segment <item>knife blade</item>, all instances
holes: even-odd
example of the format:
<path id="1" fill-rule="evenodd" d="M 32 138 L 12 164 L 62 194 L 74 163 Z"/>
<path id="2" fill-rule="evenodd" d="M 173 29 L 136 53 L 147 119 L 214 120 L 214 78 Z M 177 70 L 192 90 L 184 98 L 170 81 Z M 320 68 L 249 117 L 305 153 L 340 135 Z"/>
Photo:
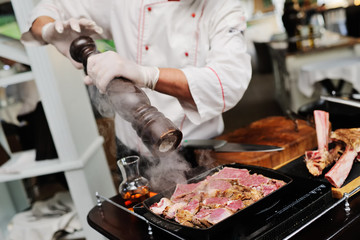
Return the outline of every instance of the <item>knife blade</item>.
<path id="1" fill-rule="evenodd" d="M 280 151 L 285 150 L 281 147 L 269 145 L 247 144 L 243 143 L 236 143 L 228 142 L 224 140 L 212 139 L 205 140 L 199 139 L 194 139 L 192 140 L 184 140 L 182 144 L 183 147 L 188 147 L 204 149 L 208 149 L 210 148 L 217 152 L 267 152 Z"/>

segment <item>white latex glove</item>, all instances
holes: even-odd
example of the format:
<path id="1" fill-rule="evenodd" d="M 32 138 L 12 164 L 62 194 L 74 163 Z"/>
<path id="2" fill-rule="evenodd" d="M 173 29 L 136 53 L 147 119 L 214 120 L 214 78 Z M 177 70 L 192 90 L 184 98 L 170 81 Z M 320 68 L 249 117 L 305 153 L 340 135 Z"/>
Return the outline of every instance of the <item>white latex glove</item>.
<path id="1" fill-rule="evenodd" d="M 83 65 L 75 61 L 71 58 L 69 50 L 72 41 L 76 38 L 80 36 L 85 36 L 83 35 L 89 36 L 95 34 L 102 34 L 102 28 L 97 25 L 94 21 L 87 19 L 83 18 L 79 19 L 71 18 L 69 20 L 63 21 L 57 21 L 50 23 L 46 24 L 42 29 L 42 37 L 44 41 L 55 46 L 57 50 L 69 59 L 70 59 L 72 63 L 76 68 L 81 69 Z"/>
<path id="2" fill-rule="evenodd" d="M 87 70 L 88 76 L 85 77 L 84 82 L 88 85 L 94 84 L 98 89 L 100 93 L 105 93 L 107 86 L 111 80 L 115 78 L 122 77 L 127 79 L 131 81 L 135 84 L 140 87 L 147 87 L 151 89 L 154 89 L 159 77 L 159 69 L 156 67 L 152 67 L 142 66 L 130 61 L 123 58 L 117 53 L 112 51 L 108 51 L 103 53 L 93 55 L 88 58 L 87 63 Z"/>

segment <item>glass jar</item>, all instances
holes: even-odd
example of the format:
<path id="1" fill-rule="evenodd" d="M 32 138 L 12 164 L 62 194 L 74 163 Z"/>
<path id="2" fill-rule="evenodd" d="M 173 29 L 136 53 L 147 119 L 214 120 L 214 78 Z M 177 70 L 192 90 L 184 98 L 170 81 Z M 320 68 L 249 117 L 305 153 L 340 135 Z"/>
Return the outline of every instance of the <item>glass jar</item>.
<path id="1" fill-rule="evenodd" d="M 139 170 L 139 164 L 140 158 L 137 156 L 127 156 L 117 161 L 117 164 L 121 172 L 122 177 L 122 181 L 119 187 L 119 192 L 125 202 L 125 206 L 129 208 L 142 201 L 149 197 L 150 190 L 149 189 L 149 181 L 145 178 L 140 175 Z"/>

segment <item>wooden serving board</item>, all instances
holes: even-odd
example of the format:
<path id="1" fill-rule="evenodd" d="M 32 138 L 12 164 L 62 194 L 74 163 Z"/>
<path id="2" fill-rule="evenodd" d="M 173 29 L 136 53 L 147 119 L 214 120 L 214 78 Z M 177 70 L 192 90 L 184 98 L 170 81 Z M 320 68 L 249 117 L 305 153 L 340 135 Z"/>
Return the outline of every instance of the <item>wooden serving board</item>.
<path id="1" fill-rule="evenodd" d="M 355 189 L 359 186 L 360 186 L 360 175 L 359 173 L 360 169 L 357 168 L 357 174 L 355 178 L 350 180 L 348 178 L 348 182 L 345 182 L 343 186 L 344 187 L 338 188 L 333 187 L 332 190 L 332 196 L 335 198 L 339 199 L 343 197 L 344 195 L 344 193 L 349 193 Z"/>
<path id="2" fill-rule="evenodd" d="M 304 155 L 305 151 L 313 149 L 317 147 L 316 130 L 305 121 L 301 120 L 297 120 L 298 124 L 298 131 L 296 131 L 294 122 L 286 117 L 280 116 L 271 116 L 252 123 L 246 127 L 238 129 L 230 133 L 217 137 L 217 139 L 227 140 L 229 142 L 268 145 L 276 145 L 284 148 L 284 151 L 268 152 L 250 152 L 214 153 L 217 163 L 222 164 L 230 163 L 234 162 L 251 165 L 256 165 L 276 169 L 300 156 Z"/>

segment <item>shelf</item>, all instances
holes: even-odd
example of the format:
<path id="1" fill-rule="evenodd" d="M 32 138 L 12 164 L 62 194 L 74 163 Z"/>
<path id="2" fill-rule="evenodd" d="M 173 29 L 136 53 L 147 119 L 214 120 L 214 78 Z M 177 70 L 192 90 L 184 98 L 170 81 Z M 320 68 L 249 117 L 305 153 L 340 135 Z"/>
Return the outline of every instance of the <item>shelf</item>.
<path id="1" fill-rule="evenodd" d="M 34 80 L 34 77 L 32 72 L 30 71 L 26 71 L 28 72 L 16 73 L 16 74 L 5 77 L 2 77 L 0 80 L 0 86 L 2 87 L 6 87 L 9 85 L 16 84 L 28 81 Z"/>
<path id="2" fill-rule="evenodd" d="M 47 160 L 35 161 L 35 150 L 30 150 L 12 154 L 11 159 L 5 163 L 2 168 L 11 169 L 6 173 L 0 171 L 0 183 L 38 176 L 50 174 L 60 172 L 79 169 L 83 168 L 90 157 L 101 147 L 102 147 L 103 139 L 100 135 L 88 148 L 80 158 L 75 160 L 63 160 L 55 159 Z M 16 167 L 14 166 L 19 166 L 19 171 L 15 171 Z"/>
<path id="3" fill-rule="evenodd" d="M 0 35 L 0 56 L 21 63 L 28 65 L 30 65 L 30 62 L 25 50 L 25 48 L 20 41 L 3 35 Z"/>

